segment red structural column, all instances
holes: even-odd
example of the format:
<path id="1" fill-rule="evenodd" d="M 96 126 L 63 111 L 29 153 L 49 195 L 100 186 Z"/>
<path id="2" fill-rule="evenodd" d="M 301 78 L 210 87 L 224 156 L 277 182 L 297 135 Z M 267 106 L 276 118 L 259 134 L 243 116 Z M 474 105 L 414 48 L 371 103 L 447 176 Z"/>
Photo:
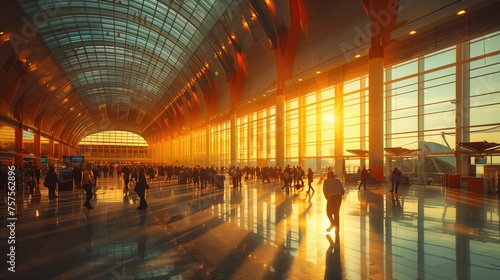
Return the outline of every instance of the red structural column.
<path id="1" fill-rule="evenodd" d="M 21 166 L 23 165 L 23 140 L 24 142 L 23 135 L 24 137 L 23 132 L 22 111 L 22 106 L 23 102 L 18 102 L 21 104 L 14 107 L 14 117 L 19 121 L 18 125 L 15 129 L 15 153 L 16 151 L 15 160 L 15 164 Z"/>
<path id="2" fill-rule="evenodd" d="M 237 161 L 237 145 L 236 132 L 237 128 L 236 125 L 237 121 L 236 108 L 237 103 L 240 101 L 242 93 L 242 88 L 244 79 L 244 64 L 242 56 L 241 51 L 235 48 L 234 51 L 235 59 L 235 63 L 234 68 L 229 69 L 229 87 L 231 96 L 230 127 L 230 132 L 231 136 L 230 143 L 230 155 L 231 165 L 236 165 Z"/>
<path id="3" fill-rule="evenodd" d="M 397 27 L 396 22 L 398 10 L 399 0 L 373 0 L 368 2 L 362 1 L 364 7 L 370 19 L 371 27 L 371 44 L 369 52 L 369 148 L 369 169 L 371 169 L 371 176 L 380 182 L 384 182 L 384 136 L 383 113 L 384 109 L 383 105 L 384 87 L 384 46 L 390 39 L 390 31 Z"/>
<path id="4" fill-rule="evenodd" d="M 16 151 L 15 160 L 15 165 L 23 166 L 23 131 L 22 124 L 19 124 L 19 126 L 15 128 L 15 153 Z"/>
<path id="5" fill-rule="evenodd" d="M 299 38 L 300 24 L 300 15 L 298 1 L 294 0 L 289 1 L 290 7 L 290 24 L 289 28 L 285 29 L 281 26 L 273 26 L 277 32 L 277 46 L 274 50 L 276 60 L 277 72 L 276 108 L 276 166 L 285 167 L 285 139 L 284 135 L 285 119 L 285 82 L 292 77 L 293 63 Z"/>
<path id="6" fill-rule="evenodd" d="M 40 166 L 41 150 L 41 140 L 40 131 L 36 131 L 34 134 L 34 155 L 35 157 L 34 162 L 34 166 Z"/>
<path id="7" fill-rule="evenodd" d="M 284 108 L 285 102 L 284 87 L 279 85 L 277 89 L 276 100 L 276 115 L 275 119 L 276 131 L 276 140 L 275 138 L 276 144 L 276 166 L 285 167 L 285 158 L 284 154 L 285 148 L 284 128 L 285 124 L 285 117 Z"/>
<path id="8" fill-rule="evenodd" d="M 52 136 L 49 140 L 48 155 L 51 160 L 53 160 L 54 156 L 54 140 Z M 51 161 L 50 163 L 52 163 Z"/>
<path id="9" fill-rule="evenodd" d="M 370 50 L 369 67 L 369 167 L 371 170 L 371 176 L 381 182 L 384 182 L 384 160 L 383 137 L 384 133 L 383 118 L 383 83 L 384 65 L 383 48 L 380 46 L 372 46 Z"/>

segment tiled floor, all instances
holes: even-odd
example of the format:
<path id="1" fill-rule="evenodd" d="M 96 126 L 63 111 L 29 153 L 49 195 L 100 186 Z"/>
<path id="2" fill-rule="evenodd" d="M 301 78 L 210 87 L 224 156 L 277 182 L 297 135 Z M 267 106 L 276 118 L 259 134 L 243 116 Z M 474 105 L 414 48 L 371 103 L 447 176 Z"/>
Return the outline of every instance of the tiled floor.
<path id="1" fill-rule="evenodd" d="M 82 209 L 84 191 L 62 192 L 56 202 L 49 204 L 46 188 L 42 187 L 33 195 L 19 193 L 15 199 L 18 205 L 16 227 L 14 231 L 2 226 L 0 248 L 2 261 L 0 279 L 500 279 L 500 230 L 498 197 L 471 194 L 462 189 L 447 189 L 435 186 L 404 186 L 401 195 L 393 196 L 384 185 L 370 185 L 368 189 L 359 191 L 353 183 L 346 184 L 347 191 L 341 209 L 340 236 L 325 231 L 328 225 L 321 185 L 313 184 L 317 191 L 310 196 L 304 191 L 286 195 L 278 183 L 262 183 L 254 179 L 245 180 L 241 189 L 235 189 L 227 185 L 223 190 L 194 190 L 192 186 L 154 182 L 147 194 L 149 209 L 137 211 L 138 201 L 136 194 L 123 195 L 122 184 L 118 179 L 109 178 L 98 181 L 97 199 L 92 201 L 95 210 Z M 14 232 L 16 272 L 7 271 L 6 259 L 10 249 L 6 239 Z M 5 201 L 0 212 L 2 222 L 7 223 Z"/>

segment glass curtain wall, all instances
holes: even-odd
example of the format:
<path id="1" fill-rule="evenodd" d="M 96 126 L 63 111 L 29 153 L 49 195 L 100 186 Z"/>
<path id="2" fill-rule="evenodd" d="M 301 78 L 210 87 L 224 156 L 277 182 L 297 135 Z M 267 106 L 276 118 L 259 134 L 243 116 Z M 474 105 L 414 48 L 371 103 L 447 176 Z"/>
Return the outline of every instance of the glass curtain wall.
<path id="1" fill-rule="evenodd" d="M 238 137 L 237 144 L 237 161 L 240 166 L 248 165 L 249 166 L 274 166 L 275 164 L 275 111 L 275 107 L 270 107 L 238 118 L 237 123 L 237 133 Z"/>
<path id="2" fill-rule="evenodd" d="M 206 159 L 207 159 L 206 155 L 208 151 L 206 143 L 206 130 L 204 129 L 199 129 L 201 130 L 196 130 L 193 134 L 193 158 L 195 165 L 206 166 Z"/>
<path id="3" fill-rule="evenodd" d="M 386 173 L 395 165 L 409 173 L 453 173 L 456 164 L 454 154 L 458 137 L 455 121 L 457 117 L 461 120 L 461 141 L 478 141 L 499 142 L 500 120 L 497 116 L 500 109 L 500 33 L 496 32 L 459 45 L 447 48 L 387 67 L 385 73 L 385 89 L 384 112 L 385 147 L 398 147 L 414 150 L 413 156 L 403 157 L 387 155 Z M 351 149 L 368 150 L 369 133 L 368 86 L 368 74 L 334 86 L 309 92 L 302 96 L 291 98 L 285 102 L 285 163 L 312 169 L 316 171 L 335 164 L 335 159 L 344 159 L 345 172 L 354 172 L 365 163 L 365 159 L 345 151 Z M 274 165 L 276 152 L 275 141 L 275 107 L 269 107 L 238 117 L 236 131 L 236 156 L 239 165 Z M 217 166 L 228 166 L 230 162 L 230 121 L 210 125 L 211 149 L 204 150 L 206 136 L 200 131 L 194 131 L 194 158 L 201 160 L 204 153 L 210 153 L 211 163 Z M 336 124 L 343 132 L 337 141 L 343 141 L 344 151 L 335 151 Z M 187 157 L 189 153 L 186 142 L 180 156 Z M 457 89 L 463 89 L 463 100 L 457 100 Z M 335 106 L 342 106 L 341 117 L 335 111 Z M 496 156 L 492 156 L 493 162 L 498 161 Z M 340 95 L 336 98 L 337 88 Z M 464 108 L 460 113 L 457 108 Z"/>
<path id="4" fill-rule="evenodd" d="M 296 98 L 285 102 L 285 160 L 285 165 L 295 166 L 299 166 L 299 128 L 300 124 L 299 117 L 299 100 L 300 99 Z"/>
<path id="5" fill-rule="evenodd" d="M 230 121 L 214 124 L 211 127 L 211 149 L 210 151 L 212 164 L 217 167 L 225 166 L 227 169 L 230 165 L 231 161 L 230 156 L 231 156 L 230 145 L 231 145 L 230 138 L 231 135 L 230 126 L 231 128 Z"/>
<path id="6" fill-rule="evenodd" d="M 138 161 L 150 159 L 150 153 L 148 149 L 148 143 L 139 135 L 126 131 L 105 131 L 90 135 L 82 139 L 78 145 L 79 154 L 85 156 L 90 162 L 92 159 L 103 161 L 138 160 Z"/>
<path id="7" fill-rule="evenodd" d="M 343 123 L 344 135 L 343 139 L 344 143 L 344 148 L 347 150 L 368 150 L 368 116 L 369 112 L 368 107 L 368 76 L 364 76 L 343 83 Z M 345 172 L 350 173 L 355 173 L 360 168 L 365 165 L 365 158 L 363 157 L 349 155 L 345 157 Z M 339 153 L 342 151 L 336 151 Z"/>
<path id="8" fill-rule="evenodd" d="M 470 134 L 469 141 L 473 142 L 480 141 L 484 141 L 500 143 L 500 119 L 499 115 L 500 109 L 500 32 L 496 32 L 470 41 L 470 48 L 465 48 L 469 61 L 464 68 L 468 69 L 468 88 L 470 96 L 468 101 L 468 111 L 470 112 L 468 129 Z M 496 155 L 487 159 L 487 164 L 500 164 L 500 156 Z M 483 174 L 484 165 L 478 165 L 476 172 L 479 174 Z"/>
<path id="9" fill-rule="evenodd" d="M 386 147 L 400 147 L 417 150 L 418 155 L 413 158 L 401 158 L 388 157 L 388 163 L 402 168 L 404 172 L 425 174 L 430 173 L 454 173 L 456 163 L 454 155 L 457 141 L 474 142 L 478 141 L 499 142 L 500 120 L 497 113 L 500 108 L 500 52 L 500 34 L 497 32 L 459 45 L 443 49 L 387 68 L 386 73 Z M 463 98 L 457 99 L 458 88 Z M 482 166 L 478 166 L 478 174 L 482 173 Z M 455 125 L 461 126 L 459 131 Z M 457 136 L 457 131 L 462 134 Z"/>

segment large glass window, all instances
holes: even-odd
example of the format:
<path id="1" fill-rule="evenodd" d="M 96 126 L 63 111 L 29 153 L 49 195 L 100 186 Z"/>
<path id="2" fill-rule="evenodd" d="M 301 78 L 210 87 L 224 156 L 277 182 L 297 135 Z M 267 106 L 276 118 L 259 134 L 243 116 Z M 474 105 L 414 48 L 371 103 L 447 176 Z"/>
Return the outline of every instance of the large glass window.
<path id="1" fill-rule="evenodd" d="M 285 115 L 285 164 L 295 165 L 295 166 L 299 164 L 299 98 L 294 99 L 286 102 L 285 107 L 286 108 Z"/>
<path id="2" fill-rule="evenodd" d="M 150 154 L 148 149 L 149 145 L 140 135 L 126 131 L 105 131 L 90 135 L 82 139 L 78 145 L 79 153 L 85 156 L 87 160 L 91 161 L 94 160 L 104 160 L 117 161 L 131 159 L 149 160 Z"/>
<path id="3" fill-rule="evenodd" d="M 213 165 L 218 166 L 222 166 L 229 167 L 231 159 L 230 158 L 231 151 L 230 150 L 231 141 L 230 136 L 231 136 L 230 129 L 231 126 L 229 121 L 217 124 L 214 124 L 211 128 L 211 160 Z"/>
<path id="4" fill-rule="evenodd" d="M 456 119 L 463 121 L 464 140 L 498 142 L 500 122 L 496 116 L 500 106 L 500 31 L 475 39 L 459 48 L 455 46 L 417 57 L 389 67 L 385 71 L 385 94 L 384 105 L 385 147 L 400 147 L 414 150 L 414 157 L 404 161 L 408 166 L 403 166 L 404 170 L 424 172 L 446 173 L 454 169 L 454 151 L 456 143 Z M 368 150 L 369 128 L 369 101 L 368 74 L 338 84 L 341 95 L 336 97 L 336 87 L 315 89 L 285 101 L 284 140 L 285 164 L 300 165 L 317 170 L 334 163 L 333 158 L 345 159 L 346 166 L 359 167 L 364 159 L 348 154 L 344 155 L 348 149 Z M 274 165 L 276 152 L 275 141 L 275 107 L 260 108 L 237 119 L 237 159 L 239 164 L 258 165 Z M 211 139 L 209 152 L 213 164 L 226 165 L 230 164 L 230 123 L 227 121 L 211 126 L 210 135 Z M 201 156 L 203 135 L 194 133 L 196 154 Z M 335 150 L 335 136 L 341 135 L 345 151 Z M 457 100 L 457 96 L 464 96 L 463 100 Z M 388 160 L 392 160 L 391 155 L 386 154 Z"/>

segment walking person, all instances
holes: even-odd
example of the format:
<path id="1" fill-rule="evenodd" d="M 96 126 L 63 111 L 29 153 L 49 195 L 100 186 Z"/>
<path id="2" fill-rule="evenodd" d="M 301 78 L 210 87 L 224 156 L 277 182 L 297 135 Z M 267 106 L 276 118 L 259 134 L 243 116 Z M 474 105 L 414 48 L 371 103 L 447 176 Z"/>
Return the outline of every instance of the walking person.
<path id="1" fill-rule="evenodd" d="M 95 167 L 91 169 L 93 177 L 92 191 L 94 198 L 97 198 L 97 180 L 100 176 L 100 173 L 98 168 Z"/>
<path id="2" fill-rule="evenodd" d="M 128 191 L 128 187 L 130 179 L 131 172 L 130 168 L 126 165 L 125 164 L 122 168 L 121 173 L 123 173 L 124 187 L 124 193 Z"/>
<path id="3" fill-rule="evenodd" d="M 392 173 L 392 181 L 391 188 L 390 192 L 395 192 L 397 195 L 398 193 L 398 188 L 400 184 L 402 178 L 402 174 L 400 170 L 399 171 L 397 167 L 395 167 Z"/>
<path id="4" fill-rule="evenodd" d="M 314 179 L 314 174 L 311 168 L 310 169 L 309 167 L 307 176 L 308 182 L 308 189 L 307 193 L 309 193 L 312 189 L 312 192 L 315 192 L 314 188 L 312 187 L 313 177 Z"/>
<path id="5" fill-rule="evenodd" d="M 145 174 L 145 170 L 142 166 L 139 170 L 139 175 L 138 180 L 134 189 L 134 190 L 138 195 L 140 199 L 139 208 L 138 206 L 137 210 L 142 210 L 147 209 L 148 205 L 145 199 L 145 190 L 149 188 Z"/>
<path id="6" fill-rule="evenodd" d="M 362 171 L 361 172 L 361 181 L 358 187 L 358 191 L 360 188 L 362 184 L 363 186 L 366 191 L 366 183 L 369 177 L 369 173 L 367 169 L 365 168 L 367 167 L 363 167 Z"/>
<path id="7" fill-rule="evenodd" d="M 83 188 L 85 191 L 86 195 L 86 199 L 84 205 L 87 209 L 94 209 L 91 204 L 90 201 L 91 200 L 93 196 L 93 192 L 92 187 L 93 181 L 92 166 L 89 164 L 87 164 L 86 168 L 83 172 L 82 177 L 82 184 Z"/>
<path id="8" fill-rule="evenodd" d="M 284 184 L 283 188 L 285 188 L 286 192 L 286 194 L 289 194 L 290 192 L 290 188 L 291 180 L 290 171 L 291 171 L 289 166 L 287 166 L 284 170 L 283 174 L 283 178 Z"/>
<path id="9" fill-rule="evenodd" d="M 77 189 L 80 189 L 81 187 L 82 176 L 82 172 L 79 166 L 76 166 L 73 170 L 72 175 L 73 173 L 73 179 Z"/>
<path id="10" fill-rule="evenodd" d="M 44 181 L 44 186 L 45 186 L 49 189 L 48 194 L 50 202 L 54 202 L 55 197 L 55 193 L 57 182 L 58 184 L 58 179 L 57 175 L 54 170 L 54 166 L 50 166 Z"/>
<path id="11" fill-rule="evenodd" d="M 35 167 L 35 172 L 36 184 L 39 185 L 40 183 L 40 179 L 42 175 L 40 167 L 36 166 L 38 167 Z"/>
<path id="12" fill-rule="evenodd" d="M 330 222 L 330 226 L 327 228 L 327 232 L 330 232 L 334 227 L 336 233 L 339 233 L 340 220 L 339 213 L 340 208 L 342 201 L 342 197 L 345 193 L 344 187 L 340 180 L 336 178 L 334 173 L 331 169 L 327 174 L 327 178 L 323 181 L 323 191 L 324 195 L 327 200 L 327 204 L 326 209 L 327 216 Z"/>

